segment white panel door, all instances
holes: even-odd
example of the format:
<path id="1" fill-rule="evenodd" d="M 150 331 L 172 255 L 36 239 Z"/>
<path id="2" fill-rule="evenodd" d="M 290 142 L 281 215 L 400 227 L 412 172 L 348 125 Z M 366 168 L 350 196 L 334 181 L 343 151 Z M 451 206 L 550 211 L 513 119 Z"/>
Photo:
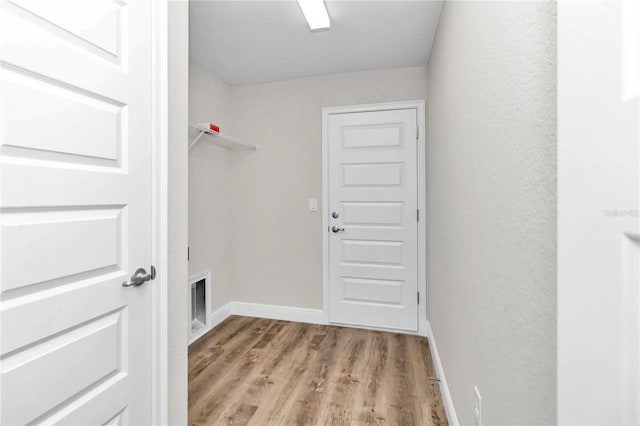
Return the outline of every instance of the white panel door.
<path id="1" fill-rule="evenodd" d="M 152 3 L 147 1 L 79 0 L 17 0 L 0 3 L 1 60 L 0 65 L 1 168 L 0 221 L 1 233 L 0 314 L 1 424 L 150 424 L 152 385 L 151 314 L 151 284 L 124 288 L 123 284 L 139 266 L 149 271 L 151 262 L 152 172 Z"/>
<path id="2" fill-rule="evenodd" d="M 329 199 L 330 219 L 329 268 L 330 272 L 329 319 L 335 323 L 418 331 L 417 277 L 417 113 L 415 109 L 401 110 L 332 114 L 328 118 L 329 142 Z"/>

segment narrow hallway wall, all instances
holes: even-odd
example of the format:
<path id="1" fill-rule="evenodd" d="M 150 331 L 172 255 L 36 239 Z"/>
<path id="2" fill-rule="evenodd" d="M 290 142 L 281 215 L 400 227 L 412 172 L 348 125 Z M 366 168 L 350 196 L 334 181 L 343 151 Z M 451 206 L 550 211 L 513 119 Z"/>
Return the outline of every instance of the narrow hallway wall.
<path id="1" fill-rule="evenodd" d="M 499 2 L 449 1 L 444 4 L 428 69 L 428 259 L 429 317 L 460 424 L 474 424 L 474 386 L 478 386 L 482 399 L 482 423 L 487 425 L 554 424 L 556 420 L 556 253 L 557 190 L 556 185 L 557 140 L 556 133 L 556 4 L 552 2 Z"/>
<path id="2" fill-rule="evenodd" d="M 231 301 L 231 288 L 232 230 L 230 225 L 232 217 L 232 195 L 235 190 L 231 174 L 230 160 L 233 153 L 224 148 L 201 141 L 189 151 L 189 244 L 190 250 L 189 277 L 211 271 L 211 307 L 213 311 Z M 234 135 L 231 88 L 192 59 L 189 63 L 189 121 L 197 123 L 216 123 L 224 134 Z"/>

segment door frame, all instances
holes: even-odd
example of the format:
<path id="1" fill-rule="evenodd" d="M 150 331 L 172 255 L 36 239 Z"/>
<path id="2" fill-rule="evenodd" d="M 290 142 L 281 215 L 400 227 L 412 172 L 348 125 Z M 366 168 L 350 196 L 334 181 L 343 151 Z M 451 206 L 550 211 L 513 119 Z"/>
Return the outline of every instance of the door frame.
<path id="1" fill-rule="evenodd" d="M 158 0 L 152 2 L 152 120 L 151 136 L 152 140 L 152 261 L 158 274 L 152 284 L 152 331 L 152 396 L 152 424 L 163 425 L 168 424 L 168 176 L 168 4 L 168 0 Z"/>
<path id="2" fill-rule="evenodd" d="M 329 255 L 330 242 L 329 237 L 329 138 L 328 119 L 330 115 L 350 113 L 384 111 L 410 109 L 416 109 L 417 113 L 418 137 L 417 180 L 417 204 L 420 211 L 420 218 L 418 222 L 417 233 L 418 248 L 417 252 L 418 282 L 418 290 L 420 294 L 420 302 L 418 306 L 418 332 L 371 327 L 357 326 L 359 328 L 368 328 L 426 336 L 428 327 L 427 318 L 426 252 L 426 225 L 427 221 L 426 208 L 427 204 L 426 189 L 426 163 L 427 159 L 426 134 L 426 105 L 425 100 L 406 101 L 322 108 L 322 250 L 323 315 L 325 323 L 330 324 L 329 300 L 330 282 L 329 266 L 330 262 Z"/>

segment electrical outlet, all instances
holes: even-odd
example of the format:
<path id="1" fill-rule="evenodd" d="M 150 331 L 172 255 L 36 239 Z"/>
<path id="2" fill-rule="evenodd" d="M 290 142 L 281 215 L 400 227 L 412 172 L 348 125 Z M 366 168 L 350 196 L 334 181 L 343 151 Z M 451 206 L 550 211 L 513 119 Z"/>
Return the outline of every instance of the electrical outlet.
<path id="1" fill-rule="evenodd" d="M 482 398 L 477 387 L 478 386 L 474 386 L 474 422 L 475 426 L 481 426 L 482 412 Z"/>

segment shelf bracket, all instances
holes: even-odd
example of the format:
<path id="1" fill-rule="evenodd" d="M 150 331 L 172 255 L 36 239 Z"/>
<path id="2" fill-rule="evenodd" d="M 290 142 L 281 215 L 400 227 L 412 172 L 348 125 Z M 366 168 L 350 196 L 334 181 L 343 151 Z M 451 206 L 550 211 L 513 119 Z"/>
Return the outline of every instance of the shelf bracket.
<path id="1" fill-rule="evenodd" d="M 189 150 L 194 146 L 195 146 L 200 139 L 206 133 L 203 131 L 201 131 L 195 139 L 190 143 L 188 148 Z"/>

